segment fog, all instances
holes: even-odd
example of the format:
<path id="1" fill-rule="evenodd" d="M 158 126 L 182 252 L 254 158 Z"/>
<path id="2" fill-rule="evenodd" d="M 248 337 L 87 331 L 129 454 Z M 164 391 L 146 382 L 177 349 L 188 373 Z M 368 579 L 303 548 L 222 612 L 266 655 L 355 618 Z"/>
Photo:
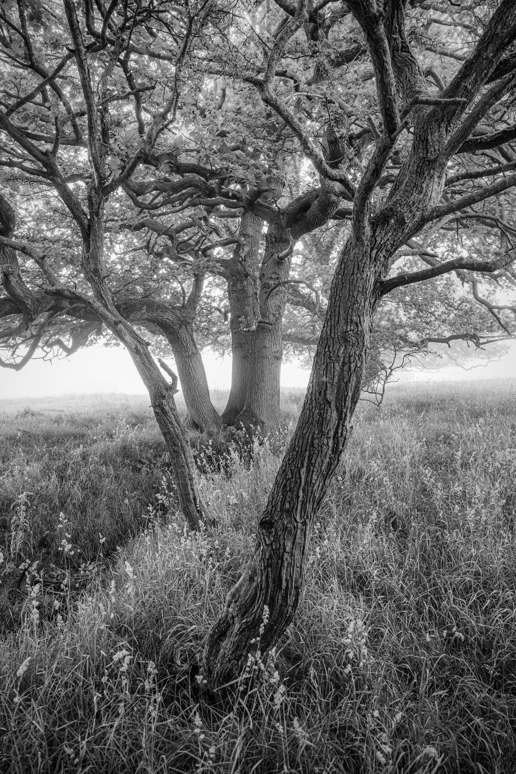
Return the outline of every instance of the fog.
<path id="1" fill-rule="evenodd" d="M 0 368 L 0 398 L 42 397 L 50 395 L 114 393 L 145 394 L 145 388 L 127 352 L 119 348 L 96 347 L 79 351 L 70 358 L 51 362 L 33 360 L 20 372 Z M 231 362 L 229 356 L 222 359 L 212 353 L 208 353 L 203 356 L 211 389 L 229 389 L 231 373 Z M 306 386 L 310 372 L 286 363 L 283 368 L 283 386 Z M 174 367 L 173 360 L 169 360 L 170 365 Z"/>
<path id="2" fill-rule="evenodd" d="M 0 398 L 42 397 L 51 395 L 114 393 L 145 394 L 145 388 L 128 354 L 122 349 L 116 348 L 96 347 L 80 351 L 70 358 L 52 362 L 33 360 L 20 372 L 0 368 Z M 456 380 L 516 378 L 516 342 L 500 360 L 467 370 L 457 367 L 448 367 L 438 371 L 408 371 L 398 376 L 400 381 Z M 227 389 L 230 383 L 231 363 L 229 356 L 222 359 L 208 352 L 204 357 L 209 383 L 212 389 Z M 282 382 L 285 387 L 303 387 L 307 384 L 309 372 L 292 363 L 285 363 L 282 370 Z"/>

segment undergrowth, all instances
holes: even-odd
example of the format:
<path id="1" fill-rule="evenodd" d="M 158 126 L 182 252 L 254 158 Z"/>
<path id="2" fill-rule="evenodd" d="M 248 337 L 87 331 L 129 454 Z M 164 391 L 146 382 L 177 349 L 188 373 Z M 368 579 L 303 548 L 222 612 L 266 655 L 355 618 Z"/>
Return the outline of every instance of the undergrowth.
<path id="1" fill-rule="evenodd" d="M 85 486 L 92 504 L 83 530 L 90 536 L 112 526 L 113 545 L 122 545 L 81 595 L 60 596 L 57 611 L 35 578 L 24 597 L 18 628 L 5 635 L 0 645 L 0 770 L 8 774 L 106 772 L 229 774 L 316 772 L 323 774 L 438 774 L 508 774 L 516 770 L 516 496 L 516 390 L 510 385 L 484 393 L 478 386 L 392 388 L 381 410 L 361 407 L 346 458 L 329 491 L 313 531 L 305 587 L 297 617 L 275 652 L 266 658 L 254 653 L 231 706 L 209 704 L 200 691 L 199 657 L 205 635 L 222 608 L 227 593 L 253 550 L 252 533 L 280 461 L 276 445 L 258 445 L 252 469 L 234 458 L 230 475 L 200 475 L 201 493 L 221 525 L 213 534 L 188 535 L 171 505 L 171 492 L 161 466 L 138 469 L 129 453 L 115 466 L 124 439 L 143 453 L 154 431 L 146 421 L 102 415 L 95 424 L 64 416 L 62 426 L 77 434 L 55 445 L 42 441 L 37 455 L 30 446 L 49 433 L 49 415 L 16 417 L 2 429 L 3 444 L 30 421 L 31 442 L 20 441 L 16 475 L 2 472 L 1 491 L 10 524 L 2 550 L 5 564 L 12 553 L 24 554 L 20 534 L 30 533 L 40 516 L 60 509 L 74 523 L 60 531 L 64 555 L 87 543 L 73 508 Z M 45 489 L 46 455 L 70 474 Z M 116 498 L 115 471 L 130 492 L 132 516 L 125 515 L 122 490 Z M 103 527 L 95 527 L 95 498 L 108 490 L 110 508 L 96 506 Z M 109 451 L 105 482 L 98 464 L 99 447 Z M 126 526 L 134 518 L 140 532 L 127 542 Z M 82 445 L 81 465 L 72 466 L 74 451 Z M 156 491 L 168 506 L 160 509 Z"/>

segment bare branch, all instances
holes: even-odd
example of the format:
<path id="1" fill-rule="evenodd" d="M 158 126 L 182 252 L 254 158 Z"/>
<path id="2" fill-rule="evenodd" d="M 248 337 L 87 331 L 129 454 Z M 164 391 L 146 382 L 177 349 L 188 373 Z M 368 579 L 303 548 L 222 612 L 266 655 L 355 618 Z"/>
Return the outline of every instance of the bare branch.
<path id="1" fill-rule="evenodd" d="M 9 117 L 23 106 L 33 100 L 39 93 L 45 89 L 46 85 L 51 84 L 59 73 L 73 57 L 73 53 L 69 53 L 65 55 L 59 64 L 55 67 L 53 71 L 46 76 L 35 88 L 24 97 L 19 100 L 15 103 L 7 110 L 5 115 Z"/>
<path id="2" fill-rule="evenodd" d="M 74 47 L 74 52 L 84 97 L 88 124 L 88 137 L 90 154 L 93 168 L 97 183 L 100 187 L 104 183 L 105 171 L 105 166 L 104 162 L 106 151 L 102 141 L 102 133 L 101 120 L 92 84 L 87 57 L 87 53 L 82 36 L 75 6 L 73 0 L 63 0 L 66 15 Z"/>
<path id="3" fill-rule="evenodd" d="M 382 297 L 396 288 L 423 281 L 434 278 L 455 270 L 467 270 L 488 273 L 492 273 L 507 266 L 515 260 L 515 257 L 508 258 L 505 254 L 503 257 L 495 261 L 473 261 L 462 258 L 454 259 L 445 262 L 417 272 L 407 273 L 403 273 L 382 282 L 380 288 L 380 293 Z"/>
<path id="4" fill-rule="evenodd" d="M 59 337 L 53 339 L 44 343 L 44 349 L 51 349 L 56 346 L 63 350 L 68 357 L 87 344 L 90 335 L 95 332 L 99 333 L 101 329 L 102 325 L 100 321 L 95 321 L 86 323 L 72 332 L 70 345 L 68 345 Z"/>
<path id="5" fill-rule="evenodd" d="M 178 377 L 166 363 L 162 358 L 158 358 L 158 362 L 161 368 L 170 376 L 171 380 L 170 388 L 172 392 L 172 394 L 176 394 L 178 391 Z"/>
<path id="6" fill-rule="evenodd" d="M 516 174 L 514 174 L 502 179 L 491 185 L 480 189 L 457 200 L 434 207 L 425 218 L 425 222 L 427 222 L 445 217 L 447 215 L 457 212 L 494 196 L 512 187 L 516 186 Z"/>
<path id="7" fill-rule="evenodd" d="M 475 134 L 468 139 L 457 149 L 456 153 L 474 153 L 478 151 L 493 149 L 513 140 L 516 139 L 516 125 L 505 129 L 481 135 Z"/>
<path id="8" fill-rule="evenodd" d="M 55 313 L 48 313 L 35 334 L 32 338 L 26 353 L 18 362 L 9 362 L 0 358 L 0 367 L 17 371 L 22 370 L 32 358 L 38 347 L 44 333 L 51 321 L 55 317 Z"/>

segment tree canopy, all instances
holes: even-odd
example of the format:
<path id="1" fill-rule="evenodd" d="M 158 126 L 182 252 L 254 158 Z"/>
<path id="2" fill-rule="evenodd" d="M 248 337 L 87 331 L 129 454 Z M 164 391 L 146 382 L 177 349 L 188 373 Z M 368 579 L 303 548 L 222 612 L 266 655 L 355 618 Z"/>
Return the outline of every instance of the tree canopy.
<path id="1" fill-rule="evenodd" d="M 366 38 L 348 4 L 319 3 L 300 13 L 287 4 L 174 3 L 97 6 L 86 3 L 80 15 L 58 3 L 5 3 L 1 18 L 1 48 L 5 74 L 1 129 L 6 143 L 0 164 L 6 211 L 2 240 L 16 246 L 17 282 L 4 282 L 0 315 L 10 323 L 0 333 L 6 352 L 2 365 L 20 369 L 39 348 L 68 354 L 107 331 L 95 312 L 56 292 L 56 284 L 88 292 L 81 266 L 80 237 L 86 235 L 88 185 L 104 163 L 104 263 L 111 293 L 125 316 L 166 338 L 176 357 L 186 394 L 204 378 L 200 361 L 189 379 L 186 366 L 198 346 L 228 347 L 230 327 L 234 338 L 283 324 L 283 341 L 297 350 L 316 343 L 336 258 L 348 232 L 354 186 L 366 167 L 382 121 Z M 458 279 L 489 314 L 476 310 L 459 287 L 433 280 L 443 312 L 430 321 L 421 294 L 406 284 L 378 314 L 378 351 L 424 352 L 430 342 L 461 338 L 475 344 L 512 335 L 514 308 L 507 299 L 514 280 L 508 265 L 494 274 L 499 293 L 478 286 L 486 282 L 462 267 Z M 436 276 L 443 261 L 499 252 L 510 244 L 512 233 L 512 192 L 509 186 L 492 201 L 448 212 L 420 237 L 399 249 L 393 271 L 413 273 L 426 264 Z M 434 99 L 471 49 L 490 12 L 489 3 L 463 5 L 410 3 L 410 43 L 420 58 L 428 101 Z M 446 185 L 448 202 L 479 188 L 496 175 L 507 178 L 514 165 L 510 109 L 499 103 L 453 157 Z M 377 189 L 385 196 L 392 186 L 410 143 L 410 115 L 413 105 Z M 217 421 L 204 384 L 205 401 L 189 408 L 200 427 Z M 508 60 L 490 78 L 512 77 Z M 92 132 L 100 132 L 97 153 L 88 149 Z M 81 65 L 72 50 L 79 37 L 84 50 Z M 273 250 L 285 257 L 271 264 Z M 7 223 L 16 214 L 16 233 Z"/>

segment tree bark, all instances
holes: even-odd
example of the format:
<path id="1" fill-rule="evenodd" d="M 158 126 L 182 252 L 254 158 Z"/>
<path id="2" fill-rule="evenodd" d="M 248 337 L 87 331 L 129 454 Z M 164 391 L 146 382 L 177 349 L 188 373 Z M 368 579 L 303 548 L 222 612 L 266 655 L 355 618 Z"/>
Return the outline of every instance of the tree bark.
<path id="1" fill-rule="evenodd" d="M 289 279 L 294 243 L 305 234 L 309 233 L 327 223 L 339 207 L 342 192 L 338 185 L 322 179 L 320 188 L 297 197 L 276 217 L 270 220 L 266 238 L 265 251 L 260 271 L 259 300 L 259 320 L 251 334 L 247 354 L 249 364 L 248 387 L 245 404 L 234 422 L 247 428 L 258 427 L 264 432 L 277 427 L 280 420 L 280 385 L 283 350 L 282 333 L 282 321 L 287 300 L 286 287 Z"/>
<path id="2" fill-rule="evenodd" d="M 159 325 L 172 349 L 186 406 L 190 419 L 195 427 L 201 431 L 210 430 L 217 430 L 221 425 L 221 418 L 212 403 L 204 365 L 196 342 L 192 323 L 186 322 L 178 327 L 171 328 L 163 324 Z"/>
<path id="3" fill-rule="evenodd" d="M 174 355 L 185 402 L 190 418 L 195 426 L 202 431 L 219 428 L 221 424 L 220 416 L 212 404 L 207 378 L 202 357 L 196 342 L 193 327 L 197 306 L 202 290 L 202 281 L 196 281 L 184 306 L 179 308 L 167 305 L 166 303 L 149 299 L 127 299 L 118 306 L 121 313 L 133 323 L 146 327 L 153 333 L 158 329 L 166 338 Z"/>
<path id="4" fill-rule="evenodd" d="M 255 642 L 262 652 L 273 646 L 292 620 L 297 606 L 304 576 L 305 558 L 311 526 L 340 459 L 351 430 L 351 419 L 359 397 L 371 327 L 371 317 L 378 298 L 378 257 L 373 258 L 369 233 L 365 231 L 350 238 L 339 263 L 332 285 L 328 310 L 315 357 L 310 383 L 299 421 L 276 478 L 266 507 L 258 526 L 256 553 L 244 575 L 228 596 L 224 612 L 210 633 L 204 652 L 203 675 L 210 689 L 220 689 L 240 673 Z"/>
<path id="5" fill-rule="evenodd" d="M 254 427 L 266 432 L 278 425 L 280 418 L 280 383 L 283 348 L 282 343 L 282 321 L 286 300 L 284 283 L 288 279 L 291 261 L 292 237 L 282 217 L 270 223 L 266 238 L 265 251 L 260 271 L 259 300 L 259 318 L 250 334 L 249 347 L 246 353 L 248 360 L 248 383 L 244 407 L 236 417 L 235 424 L 243 427 L 252 432 Z"/>
<path id="6" fill-rule="evenodd" d="M 247 363 L 246 362 L 248 380 L 245 403 L 243 408 L 234 421 L 234 425 L 242 427 L 252 433 L 256 431 L 265 433 L 277 428 L 280 420 L 280 390 L 282 358 L 283 354 L 282 337 L 282 322 L 280 318 L 274 322 L 260 321 L 255 330 L 251 334 L 248 342 Z"/>
<path id="7" fill-rule="evenodd" d="M 150 353 L 147 344 L 132 327 L 129 323 L 116 312 L 98 303 L 95 308 L 102 319 L 128 351 L 149 393 L 152 408 L 170 457 L 172 477 L 176 486 L 180 508 L 191 530 L 199 530 L 202 523 L 213 524 L 213 520 L 208 516 L 208 511 L 199 494 L 195 477 L 195 463 L 175 403 L 172 386 L 168 384 Z"/>
<path id="8" fill-rule="evenodd" d="M 184 428 L 177 411 L 171 385 L 167 383 L 147 349 L 134 341 L 125 344 L 149 392 L 152 408 L 169 454 L 174 482 L 176 486 L 180 508 L 191 530 L 199 530 L 202 523 L 213 524 L 213 520 L 209 517 L 208 511 L 199 494 L 195 477 L 195 465 L 190 447 L 186 437 Z"/>
<path id="9" fill-rule="evenodd" d="M 231 331 L 231 387 L 226 406 L 222 415 L 222 424 L 227 425 L 234 425 L 238 415 L 243 411 L 251 378 L 251 354 L 254 331 L 238 329 L 235 325 L 235 329 Z"/>
<path id="10" fill-rule="evenodd" d="M 97 181 L 93 181 L 88 191 L 89 225 L 82 251 L 82 269 L 95 297 L 89 302 L 103 322 L 127 349 L 148 391 L 155 417 L 163 437 L 170 457 L 172 474 L 177 490 L 179 505 L 191 530 L 199 530 L 202 522 L 210 523 L 208 512 L 203 503 L 197 488 L 194 459 L 175 405 L 173 392 L 150 353 L 148 344 L 139 334 L 117 308 L 106 280 L 104 248 L 104 219 L 105 197 Z"/>
<path id="11" fill-rule="evenodd" d="M 222 422 L 227 425 L 233 425 L 237 417 L 244 408 L 249 387 L 252 380 L 251 354 L 253 337 L 259 318 L 259 276 L 260 246 L 263 224 L 262 220 L 249 212 L 243 212 L 239 234 L 239 243 L 233 253 L 228 270 L 228 298 L 230 310 L 231 347 L 232 355 L 232 370 L 231 387 L 228 401 L 222 416 Z"/>

